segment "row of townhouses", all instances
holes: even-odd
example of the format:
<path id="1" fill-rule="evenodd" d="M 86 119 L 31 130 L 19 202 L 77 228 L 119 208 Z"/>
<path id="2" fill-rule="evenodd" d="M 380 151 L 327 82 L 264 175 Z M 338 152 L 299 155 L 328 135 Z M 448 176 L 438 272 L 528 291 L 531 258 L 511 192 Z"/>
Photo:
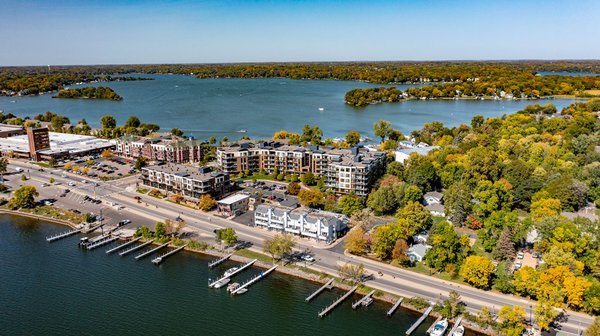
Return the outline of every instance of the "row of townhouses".
<path id="1" fill-rule="evenodd" d="M 367 196 L 371 188 L 378 178 L 384 174 L 386 166 L 386 156 L 384 152 L 373 152 L 361 147 L 343 148 L 289 145 L 282 141 L 272 141 L 263 142 L 245 141 L 231 144 L 217 148 L 217 165 L 224 173 L 233 174 L 246 171 L 255 172 L 263 170 L 270 174 L 276 171 L 287 174 L 303 174 L 310 172 L 320 177 L 324 177 L 326 186 L 339 194 L 346 194 L 353 193 L 359 196 Z"/>
<path id="2" fill-rule="evenodd" d="M 335 240 L 344 233 L 348 226 L 349 220 L 347 216 L 340 214 L 329 212 L 303 208 L 292 209 L 283 207 L 279 207 L 272 205 L 262 204 L 257 206 L 254 216 L 254 222 L 256 226 L 263 227 L 272 230 L 283 231 L 289 233 L 322 241 L 330 242 Z"/>
<path id="3" fill-rule="evenodd" d="M 141 180 L 143 185 L 160 190 L 167 193 L 178 193 L 185 197 L 197 199 L 206 194 L 209 194 L 219 198 L 224 195 L 229 188 L 229 175 L 218 171 L 211 171 L 210 167 L 192 168 L 171 163 L 167 164 L 149 166 L 142 168 L 141 175 Z"/>
<path id="4" fill-rule="evenodd" d="M 127 135 L 116 140 L 116 153 L 121 156 L 125 157 L 134 158 L 142 157 L 151 161 L 160 161 L 180 163 L 193 162 L 197 162 L 201 160 L 203 155 L 202 142 L 197 140 L 178 140 L 162 138 L 150 138 Z"/>

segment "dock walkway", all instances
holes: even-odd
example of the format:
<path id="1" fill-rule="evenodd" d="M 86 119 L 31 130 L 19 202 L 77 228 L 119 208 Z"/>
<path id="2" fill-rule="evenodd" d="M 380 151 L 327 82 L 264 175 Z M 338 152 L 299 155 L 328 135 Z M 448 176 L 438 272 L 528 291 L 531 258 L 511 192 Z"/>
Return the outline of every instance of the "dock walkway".
<path id="1" fill-rule="evenodd" d="M 120 256 L 123 256 L 135 251 L 144 247 L 148 245 L 153 243 L 154 240 L 149 240 L 151 241 L 148 241 L 139 245 L 133 247 L 125 251 L 119 253 Z"/>
<path id="2" fill-rule="evenodd" d="M 375 290 L 373 290 L 370 292 L 362 298 L 356 302 L 352 304 L 352 308 L 355 309 L 360 305 L 371 297 L 375 292 Z"/>
<path id="3" fill-rule="evenodd" d="M 115 252 L 124 248 L 128 246 L 133 244 L 141 239 L 143 237 L 137 237 L 123 244 L 117 246 L 111 249 L 106 251 L 106 254 L 109 254 Z"/>
<path id="4" fill-rule="evenodd" d="M 270 273 L 277 268 L 277 265 L 274 265 L 274 266 L 258 275 L 245 283 L 230 293 L 234 295 L 239 293 L 240 291 L 244 292 L 246 292 L 241 290 L 245 289 L 265 277 Z"/>
<path id="5" fill-rule="evenodd" d="M 161 245 L 150 250 L 143 252 L 135 257 L 136 260 L 138 260 L 147 256 L 169 245 L 171 243 L 169 242 L 166 243 Z"/>
<path id="6" fill-rule="evenodd" d="M 227 276 L 224 275 L 217 279 L 217 280 L 210 282 L 209 283 L 209 287 L 212 287 L 217 283 L 221 281 L 226 278 L 230 278 L 246 269 L 247 268 L 249 267 L 257 261 L 257 259 L 254 259 L 242 266 L 238 268 L 238 269 Z"/>
<path id="7" fill-rule="evenodd" d="M 453 327 L 448 334 L 448 335 L 452 335 L 457 328 L 461 325 L 462 320 L 462 316 L 460 316 L 456 321 L 453 326 Z"/>
<path id="8" fill-rule="evenodd" d="M 420 318 L 406 331 L 406 335 L 410 335 L 427 317 L 429 315 L 433 308 L 432 306 L 429 306 Z"/>
<path id="9" fill-rule="evenodd" d="M 117 236 L 113 236 L 109 235 L 105 237 L 92 243 L 87 245 L 86 248 L 88 250 L 92 250 L 110 243 L 120 238 Z"/>
<path id="10" fill-rule="evenodd" d="M 318 314 L 319 317 L 322 318 L 351 295 L 351 294 L 355 292 L 358 287 L 358 285 L 357 285 L 351 289 L 350 290 L 335 301 Z"/>
<path id="11" fill-rule="evenodd" d="M 208 267 L 211 268 L 216 266 L 222 263 L 230 258 L 233 254 L 234 253 L 231 253 L 221 258 L 208 263 Z"/>
<path id="12" fill-rule="evenodd" d="M 59 240 L 70 236 L 81 232 L 81 229 L 75 229 L 71 230 L 54 235 L 46 238 L 47 242 L 51 242 Z"/>
<path id="13" fill-rule="evenodd" d="M 388 310 L 387 314 L 388 318 L 389 316 L 390 318 L 397 309 L 400 305 L 402 303 L 403 299 L 401 296 L 394 305 Z"/>
<path id="14" fill-rule="evenodd" d="M 185 245 L 178 247 L 164 254 L 163 255 L 153 259 L 152 262 L 153 263 L 156 265 L 158 265 L 168 257 L 184 249 L 187 245 L 186 243 Z"/>
<path id="15" fill-rule="evenodd" d="M 334 280 L 335 279 L 329 279 L 324 285 L 318 289 L 304 300 L 307 302 L 309 302 L 310 301 L 323 291 L 326 289 L 330 289 L 332 288 L 332 284 Z"/>

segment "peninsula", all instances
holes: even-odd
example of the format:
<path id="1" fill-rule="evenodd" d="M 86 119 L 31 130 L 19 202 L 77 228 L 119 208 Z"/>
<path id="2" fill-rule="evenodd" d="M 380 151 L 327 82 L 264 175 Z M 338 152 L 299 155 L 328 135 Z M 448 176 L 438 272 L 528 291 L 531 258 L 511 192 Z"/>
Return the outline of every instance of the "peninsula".
<path id="1" fill-rule="evenodd" d="M 105 99 L 110 100 L 121 101 L 123 98 L 117 94 L 114 90 L 108 87 L 104 87 L 89 87 L 81 88 L 65 89 L 61 89 L 56 96 L 53 96 L 53 98 L 61 98 L 74 99 L 78 98 L 83 99 Z"/>

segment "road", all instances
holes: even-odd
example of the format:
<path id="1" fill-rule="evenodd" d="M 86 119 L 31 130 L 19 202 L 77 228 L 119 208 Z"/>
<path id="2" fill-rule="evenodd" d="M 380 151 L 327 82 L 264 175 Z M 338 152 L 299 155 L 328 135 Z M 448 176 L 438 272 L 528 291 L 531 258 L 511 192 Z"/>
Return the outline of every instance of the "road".
<path id="1" fill-rule="evenodd" d="M 213 229 L 231 227 L 235 229 L 239 239 L 251 242 L 254 248 L 261 250 L 263 241 L 277 233 L 260 228 L 245 225 L 199 212 L 190 208 L 147 196 L 143 196 L 142 202 L 138 203 L 133 197 L 141 195 L 135 192 L 136 177 L 131 177 L 109 182 L 99 182 L 99 187 L 93 187 L 91 179 L 69 174 L 68 178 L 64 178 L 59 174 L 50 175 L 51 170 L 37 171 L 39 167 L 19 162 L 9 164 L 9 171 L 13 171 L 19 165 L 31 179 L 26 182 L 20 180 L 21 173 L 9 176 L 8 184 L 16 188 L 15 183 L 34 184 L 40 193 L 40 197 L 58 199 L 57 206 L 72 208 L 98 213 L 101 207 L 107 220 L 132 219 L 135 226 L 147 225 L 151 226 L 156 220 L 173 219 L 179 216 L 185 220 L 188 227 L 195 229 L 203 237 L 214 237 Z M 332 275 L 337 275 L 338 266 L 344 262 L 363 263 L 368 271 L 377 274 L 381 272 L 384 276 L 377 276 L 372 280 L 367 281 L 366 285 L 392 293 L 409 297 L 420 296 L 432 301 L 447 297 L 450 291 L 454 290 L 458 292 L 469 311 L 476 312 L 486 306 L 496 314 L 501 306 L 523 306 L 529 318 L 530 306 L 536 303 L 519 297 L 481 290 L 431 277 L 364 258 L 345 255 L 341 246 L 328 246 L 312 240 L 297 238 L 297 247 L 301 250 L 310 249 L 317 260 L 309 266 Z M 568 320 L 560 326 L 562 333 L 577 335 L 594 321 L 589 315 L 568 311 Z M 79 203 L 85 195 L 98 197 L 103 200 L 102 206 Z M 72 191 L 68 197 L 61 198 L 55 197 L 71 181 L 76 181 L 76 187 L 69 187 Z M 47 182 L 51 176 L 61 185 L 51 187 L 37 188 L 41 182 Z M 113 202 L 121 204 L 126 207 L 118 212 L 106 204 Z M 90 181 L 84 184 L 82 180 Z"/>

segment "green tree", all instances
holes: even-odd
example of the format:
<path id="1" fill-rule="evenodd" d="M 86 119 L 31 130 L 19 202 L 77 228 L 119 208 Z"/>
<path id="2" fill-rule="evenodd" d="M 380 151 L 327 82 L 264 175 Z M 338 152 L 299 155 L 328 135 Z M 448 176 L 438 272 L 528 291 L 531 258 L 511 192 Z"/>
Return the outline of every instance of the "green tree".
<path id="1" fill-rule="evenodd" d="M 218 240 L 224 242 L 226 246 L 227 245 L 229 246 L 235 244 L 238 240 L 237 235 L 234 229 L 232 228 L 225 228 L 216 231 L 216 235 Z"/>
<path id="2" fill-rule="evenodd" d="M 500 262 L 496 268 L 495 276 L 493 280 L 493 288 L 503 293 L 509 294 L 514 293 L 514 286 L 512 283 L 512 274 L 509 268 L 508 262 Z"/>
<path id="3" fill-rule="evenodd" d="M 448 298 L 443 301 L 439 311 L 442 316 L 450 319 L 456 317 L 464 311 L 464 306 L 461 298 L 459 293 L 453 290 L 449 294 Z"/>
<path id="4" fill-rule="evenodd" d="M 407 204 L 411 202 L 420 202 L 423 198 L 423 192 L 417 186 L 413 185 L 409 185 L 404 189 L 403 204 Z"/>
<path id="5" fill-rule="evenodd" d="M 403 232 L 408 236 L 412 236 L 419 232 L 429 228 L 432 225 L 433 221 L 432 217 L 430 213 L 424 206 L 419 203 L 415 202 L 408 202 L 405 207 L 398 210 L 396 216 L 399 220 L 398 225 L 401 226 L 405 226 Z"/>
<path id="6" fill-rule="evenodd" d="M 380 215 L 391 214 L 398 207 L 398 202 L 393 190 L 391 186 L 383 186 L 375 190 L 370 193 L 367 200 L 367 204 L 376 214 Z"/>
<path id="7" fill-rule="evenodd" d="M 405 180 L 410 184 L 418 186 L 421 190 L 426 191 L 433 190 L 438 183 L 438 179 L 436 170 L 431 161 L 426 157 L 413 153 L 408 160 L 405 161 Z"/>
<path id="8" fill-rule="evenodd" d="M 405 173 L 404 171 L 404 167 L 402 163 L 395 161 L 393 161 L 388 164 L 386 169 L 386 173 L 390 175 L 395 176 L 401 179 L 403 178 Z"/>
<path id="9" fill-rule="evenodd" d="M 57 158 L 51 157 L 48 161 L 48 165 L 52 168 L 56 167 L 58 163 L 56 159 Z"/>
<path id="10" fill-rule="evenodd" d="M 586 336 L 595 336 L 600 335 L 600 317 L 596 317 L 594 321 L 586 330 L 584 334 Z"/>
<path id="11" fill-rule="evenodd" d="M 213 136 L 212 135 L 209 139 L 209 143 L 210 145 L 214 145 L 216 142 L 216 138 Z"/>
<path id="12" fill-rule="evenodd" d="M 313 173 L 309 171 L 301 176 L 301 182 L 308 186 L 313 186 L 317 184 L 316 178 Z"/>
<path id="13" fill-rule="evenodd" d="M 298 195 L 299 191 L 300 193 L 301 188 L 299 184 L 295 182 L 293 182 L 288 185 L 287 190 L 290 195 Z"/>
<path id="14" fill-rule="evenodd" d="M 140 127 L 141 123 L 138 117 L 134 116 L 130 116 L 126 121 L 124 126 L 128 128 L 136 128 Z"/>
<path id="15" fill-rule="evenodd" d="M 9 203 L 9 207 L 13 209 L 26 208 L 31 208 L 35 207 L 35 197 L 40 196 L 35 187 L 31 186 L 25 185 L 13 192 L 13 197 Z"/>
<path id="16" fill-rule="evenodd" d="M 263 246 L 263 251 L 271 255 L 273 259 L 273 263 L 275 263 L 275 257 L 281 258 L 285 255 L 291 253 L 295 245 L 295 242 L 293 236 L 288 234 L 283 233 L 279 233 L 274 236 L 270 239 L 265 239 Z"/>
<path id="17" fill-rule="evenodd" d="M 346 141 L 349 146 L 356 146 L 360 141 L 360 134 L 358 131 L 352 130 L 353 131 L 349 131 L 346 136 Z"/>
<path id="18" fill-rule="evenodd" d="M 147 165 L 147 162 L 145 158 L 141 156 L 140 156 L 136 159 L 135 164 L 135 169 L 139 171 L 141 171 L 141 169 Z"/>
<path id="19" fill-rule="evenodd" d="M 338 206 L 343 214 L 350 216 L 357 211 L 361 210 L 365 207 L 364 200 L 361 198 L 353 194 L 349 194 L 343 196 L 339 198 L 338 202 Z"/>
<path id="20" fill-rule="evenodd" d="M 525 309 L 521 306 L 511 306 L 513 307 L 504 306 L 500 309 L 498 314 L 500 319 L 500 329 L 502 335 L 512 336 L 516 336 L 521 335 L 524 329 L 523 321 L 525 320 Z"/>
<path id="21" fill-rule="evenodd" d="M 376 256 L 381 259 L 388 259 L 391 255 L 397 240 L 407 238 L 403 235 L 398 226 L 390 224 L 378 226 L 375 230 L 373 234 L 371 247 Z"/>
<path id="22" fill-rule="evenodd" d="M 170 132 L 172 135 L 181 137 L 182 135 L 183 137 L 184 132 L 178 128 L 172 128 Z"/>
<path id="23" fill-rule="evenodd" d="M 302 189 L 298 194 L 299 201 L 302 205 L 314 208 L 322 206 L 324 203 L 324 197 L 323 193 L 318 190 L 311 189 L 309 190 Z"/>
<path id="24" fill-rule="evenodd" d="M 425 256 L 425 260 L 428 265 L 439 271 L 444 270 L 447 264 L 460 264 L 469 252 L 469 239 L 467 235 L 458 236 L 452 225 L 446 222 L 440 222 L 433 227 L 430 231 L 430 239 L 432 247 Z"/>
<path id="25" fill-rule="evenodd" d="M 154 229 L 155 235 L 158 238 L 162 238 L 166 236 L 167 234 L 167 232 L 165 224 L 162 222 L 156 222 Z"/>
<path id="26" fill-rule="evenodd" d="M 365 237 L 365 232 L 361 226 L 357 226 L 351 230 L 346 236 L 344 240 L 345 244 L 344 246 L 346 250 L 350 253 L 359 255 L 364 253 L 368 245 L 367 239 Z"/>
<path id="27" fill-rule="evenodd" d="M 472 201 L 471 192 L 468 186 L 462 182 L 456 182 L 449 187 L 444 193 L 444 205 L 446 216 L 455 226 L 462 226 L 468 215 L 471 211 L 472 205 Z"/>
<path id="28" fill-rule="evenodd" d="M 100 120 L 103 131 L 104 130 L 113 129 L 116 127 L 116 122 L 115 118 L 109 115 L 107 115 L 102 117 L 101 118 Z"/>
<path id="29" fill-rule="evenodd" d="M 6 174 L 8 165 L 8 160 L 6 158 L 2 157 L 0 157 L 0 175 Z"/>
<path id="30" fill-rule="evenodd" d="M 384 120 L 380 120 L 376 122 L 375 122 L 373 126 L 374 132 L 375 135 L 381 138 L 381 142 L 382 144 L 385 140 L 386 136 L 388 135 L 392 128 L 391 127 L 391 123 L 388 121 Z"/>
<path id="31" fill-rule="evenodd" d="M 207 212 L 212 210 L 217 207 L 217 202 L 212 198 L 210 194 L 205 194 L 200 197 L 200 198 L 198 202 L 198 206 L 202 211 Z"/>
<path id="32" fill-rule="evenodd" d="M 323 133 L 321 129 L 317 126 L 312 126 L 312 127 L 307 124 L 305 124 L 302 130 L 302 134 L 300 138 L 300 141 L 306 143 L 310 143 L 316 145 L 320 144 L 321 142 L 322 137 Z"/>
<path id="33" fill-rule="evenodd" d="M 555 310 L 554 306 L 541 300 L 535 305 L 534 312 L 534 317 L 536 320 L 538 327 L 542 330 L 547 330 L 552 322 L 554 321 L 558 314 L 558 311 Z"/>
<path id="34" fill-rule="evenodd" d="M 465 260 L 460 270 L 460 274 L 466 282 L 476 287 L 485 289 L 489 288 L 491 277 L 495 268 L 493 264 L 490 260 L 485 257 L 481 256 L 468 256 Z"/>
<path id="35" fill-rule="evenodd" d="M 338 271 L 340 278 L 348 280 L 354 283 L 361 282 L 365 272 L 365 268 L 363 264 L 355 264 L 347 263 L 338 267 Z"/>
<path id="36" fill-rule="evenodd" d="M 494 247 L 493 251 L 493 255 L 494 259 L 502 261 L 507 260 L 511 260 L 515 257 L 516 251 L 514 245 L 513 238 L 514 234 L 512 226 L 505 226 L 500 235 L 498 240 L 498 244 Z"/>

